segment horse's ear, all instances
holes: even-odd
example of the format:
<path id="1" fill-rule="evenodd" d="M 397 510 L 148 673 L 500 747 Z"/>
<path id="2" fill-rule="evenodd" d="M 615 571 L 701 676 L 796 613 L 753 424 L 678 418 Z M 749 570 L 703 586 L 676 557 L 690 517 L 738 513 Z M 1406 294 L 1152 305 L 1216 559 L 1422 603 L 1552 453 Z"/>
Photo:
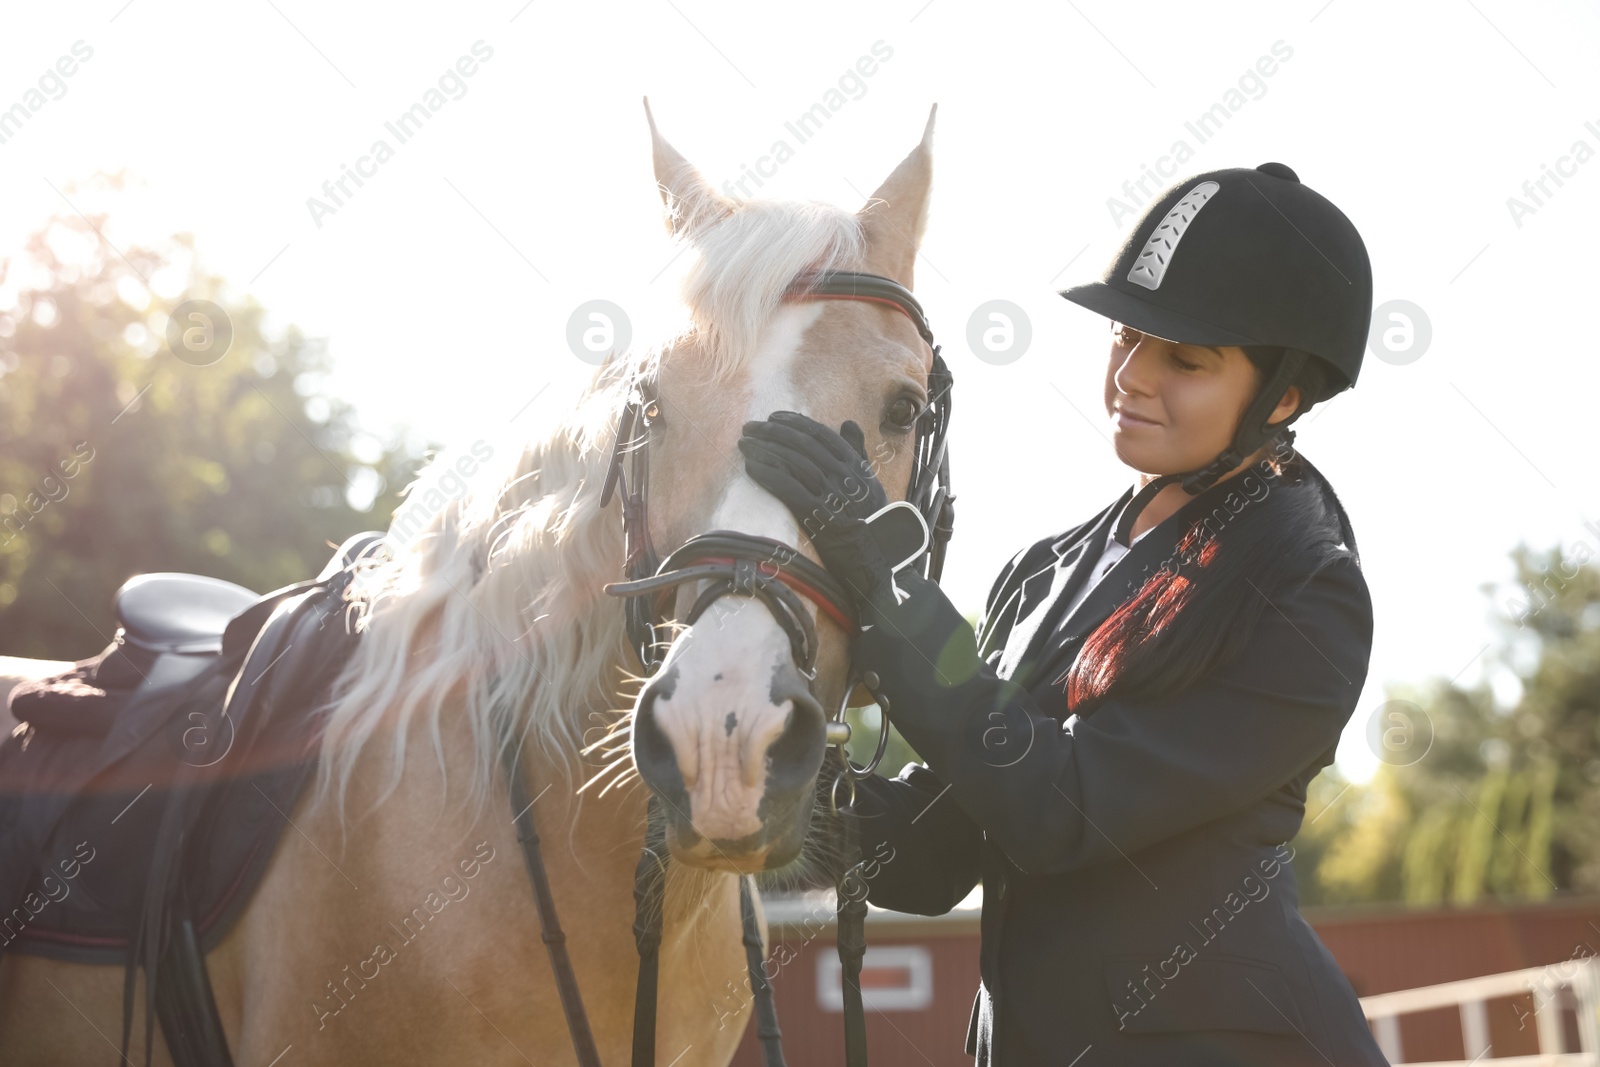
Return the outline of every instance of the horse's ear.
<path id="1" fill-rule="evenodd" d="M 932 138 L 937 108 L 934 104 L 922 140 L 895 169 L 858 213 L 867 239 L 866 269 L 891 278 L 910 288 L 913 283 L 914 262 L 926 224 L 932 172 Z"/>
<path id="2" fill-rule="evenodd" d="M 675 236 L 691 235 L 706 224 L 721 218 L 732 211 L 732 204 L 722 198 L 688 161 L 660 135 L 653 118 L 647 97 L 644 104 L 653 143 L 653 163 L 655 176 L 665 207 L 665 218 L 668 231 Z"/>

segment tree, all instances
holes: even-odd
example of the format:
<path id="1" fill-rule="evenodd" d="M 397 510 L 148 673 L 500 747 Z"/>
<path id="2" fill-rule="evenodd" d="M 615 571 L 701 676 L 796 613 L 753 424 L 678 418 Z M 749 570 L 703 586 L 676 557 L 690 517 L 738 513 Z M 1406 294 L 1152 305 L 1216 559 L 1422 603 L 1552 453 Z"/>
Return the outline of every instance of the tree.
<path id="1" fill-rule="evenodd" d="M 112 631 L 110 596 L 126 577 L 150 570 L 193 570 L 263 591 L 314 576 L 335 544 L 361 529 L 386 526 L 417 455 L 404 441 L 386 444 L 358 429 L 350 406 L 319 392 L 328 363 L 324 347 L 292 327 L 269 337 L 259 304 L 232 296 L 223 280 L 200 269 L 192 239 L 178 235 L 154 247 L 113 248 L 103 237 L 107 217 L 53 217 L 18 256 L 0 263 L 0 293 L 14 283 L 18 291 L 9 309 L 0 300 L 0 655 L 82 659 L 105 645 Z"/>
<path id="2" fill-rule="evenodd" d="M 1520 695 L 1505 707 L 1486 684 L 1467 690 L 1443 681 L 1389 696 L 1410 704 L 1428 743 L 1385 764 L 1366 786 L 1353 787 L 1335 804 L 1325 785 L 1308 800 L 1308 902 L 1395 900 L 1420 905 L 1542 899 L 1560 892 L 1600 892 L 1600 570 L 1588 565 L 1584 545 L 1567 557 L 1558 547 L 1540 554 L 1520 545 L 1511 554 L 1521 592 L 1498 617 L 1499 643 L 1490 657 L 1514 675 Z"/>

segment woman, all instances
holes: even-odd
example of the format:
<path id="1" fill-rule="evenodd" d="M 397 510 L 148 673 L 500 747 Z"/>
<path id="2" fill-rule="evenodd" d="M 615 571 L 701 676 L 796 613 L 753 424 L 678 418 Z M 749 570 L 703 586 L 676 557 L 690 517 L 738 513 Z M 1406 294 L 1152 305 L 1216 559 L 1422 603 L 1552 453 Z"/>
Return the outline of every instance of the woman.
<path id="1" fill-rule="evenodd" d="M 1383 1065 L 1349 982 L 1299 913 L 1289 842 L 1302 824 L 1307 785 L 1329 762 L 1366 679 L 1372 636 L 1371 605 L 1348 520 L 1326 479 L 1291 447 L 1291 421 L 1356 381 L 1370 321 L 1371 271 L 1363 243 L 1349 219 L 1280 163 L 1200 174 L 1171 186 L 1151 205 L 1101 279 L 1061 294 L 1114 320 L 1104 396 L 1118 458 L 1139 474 L 1134 487 L 1091 520 L 1019 552 L 994 582 L 977 635 L 932 582 L 890 567 L 868 519 L 885 501 L 854 423 L 840 434 L 792 412 L 747 425 L 741 444 L 750 474 L 802 517 L 833 516 L 812 538 L 826 566 L 854 588 L 864 624 L 851 653 L 893 723 L 927 762 L 860 783 L 863 855 L 889 857 L 869 871 L 872 903 L 920 915 L 944 913 L 983 882 L 981 975 L 966 1046 L 980 1064 L 1185 1065 Z"/>

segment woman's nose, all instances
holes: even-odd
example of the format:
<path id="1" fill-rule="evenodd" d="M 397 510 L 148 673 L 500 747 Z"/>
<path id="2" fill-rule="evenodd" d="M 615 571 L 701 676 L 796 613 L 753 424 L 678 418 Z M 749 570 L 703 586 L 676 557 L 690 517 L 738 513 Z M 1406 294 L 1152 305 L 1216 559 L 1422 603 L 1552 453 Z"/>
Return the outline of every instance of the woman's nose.
<path id="1" fill-rule="evenodd" d="M 1150 338 L 1144 336 L 1130 349 L 1120 354 L 1121 361 L 1112 378 L 1118 390 L 1127 395 L 1149 394 L 1154 391 L 1155 346 Z"/>

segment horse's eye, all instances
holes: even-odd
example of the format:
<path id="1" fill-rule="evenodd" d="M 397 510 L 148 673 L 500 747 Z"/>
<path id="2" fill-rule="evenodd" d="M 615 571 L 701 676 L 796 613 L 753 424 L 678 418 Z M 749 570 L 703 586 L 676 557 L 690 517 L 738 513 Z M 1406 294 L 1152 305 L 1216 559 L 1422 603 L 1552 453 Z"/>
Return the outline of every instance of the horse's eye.
<path id="1" fill-rule="evenodd" d="M 920 413 L 920 403 L 910 396 L 902 396 L 891 403 L 886 409 L 884 415 L 884 427 L 903 433 L 912 430 Z"/>

